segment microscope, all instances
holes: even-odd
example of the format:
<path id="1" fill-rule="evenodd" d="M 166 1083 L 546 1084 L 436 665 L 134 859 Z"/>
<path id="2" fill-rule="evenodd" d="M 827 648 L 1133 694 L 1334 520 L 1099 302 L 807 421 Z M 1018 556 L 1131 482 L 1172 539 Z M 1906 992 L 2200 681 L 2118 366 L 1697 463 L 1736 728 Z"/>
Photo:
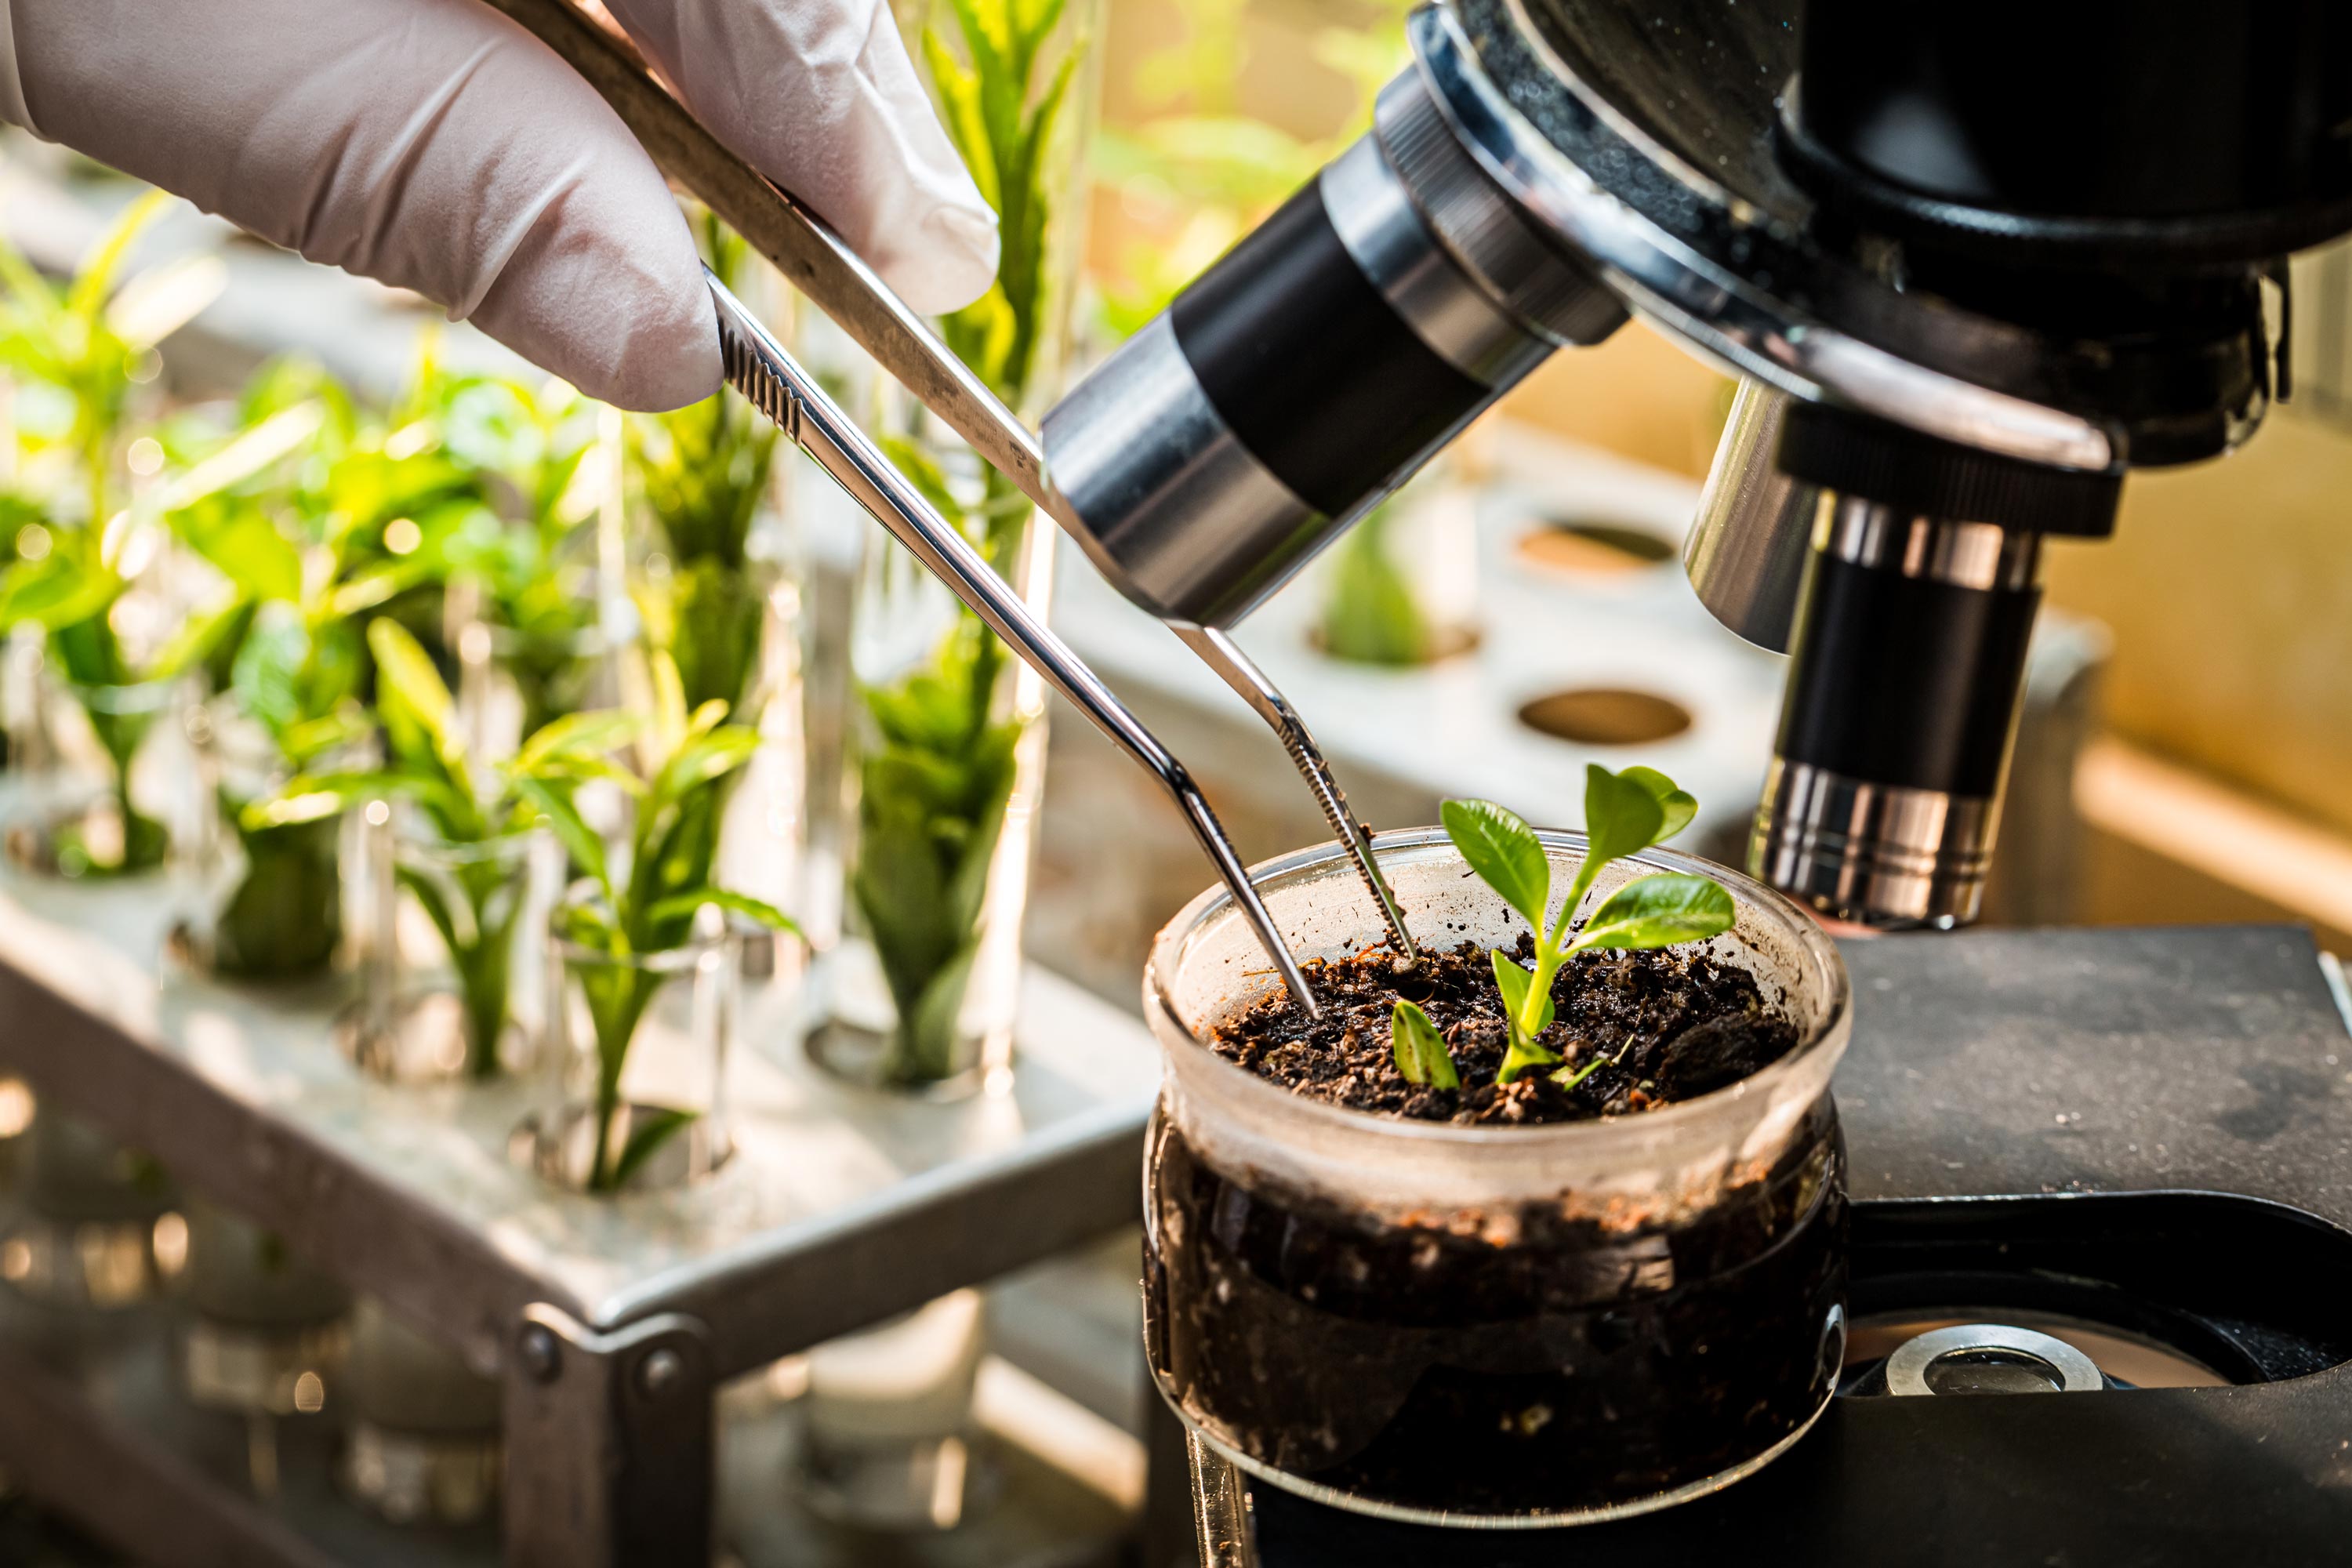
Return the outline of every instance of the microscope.
<path id="1" fill-rule="evenodd" d="M 1886 4 L 1867 0 L 1458 0 L 1412 16 L 1413 63 L 1379 96 L 1375 127 L 1185 291 L 1048 415 L 1045 455 L 1090 559 L 1129 598 L 1164 619 L 1229 627 L 1554 350 L 1601 342 L 1633 312 L 1744 384 L 1685 554 L 1697 594 L 1735 632 L 1790 657 L 1776 748 L 1748 847 L 1751 872 L 1824 913 L 1873 926 L 1951 928 L 1975 919 L 1993 851 L 2045 539 L 2107 535 L 2127 469 L 2213 458 L 2249 438 L 2287 384 L 2285 256 L 2352 228 L 2352 16 L 2323 3 Z"/>
<path id="2" fill-rule="evenodd" d="M 1045 454 L 1093 563 L 1131 599 L 1163 618 L 1230 626 L 1554 350 L 1599 342 L 1633 314 L 1742 382 L 1684 558 L 1697 595 L 1734 632 L 1789 656 L 1777 740 L 1748 843 L 1749 871 L 1818 912 L 1879 929 L 1950 930 L 1977 919 L 1994 848 L 2047 538 L 2105 538 L 2129 469 L 2211 459 L 2247 441 L 2288 385 L 2286 257 L 2352 230 L 2352 12 L 2319 0 L 1448 0 L 1411 18 L 1413 63 L 1380 95 L 1374 127 L 1048 415 Z M 2323 1142 L 2352 1130 L 2334 1079 L 2352 1003 L 2318 983 L 2308 938 L 2257 928 L 2169 938 L 2167 983 L 2151 979 L 2158 933 L 1994 933 L 1952 942 L 1849 943 L 1872 1037 L 1840 1069 L 1857 1197 L 1849 1305 L 1857 1337 L 1828 1427 L 1783 1469 L 1693 1505 L 1538 1544 L 1371 1521 L 1206 1464 L 1194 1472 L 1203 1557 L 1283 1566 L 1699 1562 L 1926 1563 L 2316 1562 L 2342 1553 L 2340 1439 L 2352 1344 L 2306 1345 L 2291 1367 L 2229 1363 L 2224 1321 L 2287 1325 L 2349 1266 L 2305 1246 L 2348 1236 L 2325 1193 Z M 2129 1323 L 2150 1342 L 2213 1347 L 2216 1387 L 2130 1388 L 2133 1373 L 2067 1352 L 2060 1321 Z M 2297 1061 L 2320 1063 L 2307 1123 L 2262 1135 L 2220 1104 Z M 1918 1363 L 2033 1370 L 2030 1384 L 1904 1384 Z M 2072 1140 L 2085 1104 L 2111 1133 Z M 2301 1240 L 2250 1241 L 2275 1215 Z"/>

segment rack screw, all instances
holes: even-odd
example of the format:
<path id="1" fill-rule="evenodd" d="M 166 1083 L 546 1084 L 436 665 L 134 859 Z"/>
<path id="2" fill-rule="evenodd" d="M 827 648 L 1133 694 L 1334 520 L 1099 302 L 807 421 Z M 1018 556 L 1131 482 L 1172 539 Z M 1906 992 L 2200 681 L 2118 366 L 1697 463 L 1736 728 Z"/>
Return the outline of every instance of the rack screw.
<path id="1" fill-rule="evenodd" d="M 534 1381 L 544 1384 L 553 1382 L 561 1372 L 562 1359 L 561 1346 L 552 1331 L 544 1325 L 535 1323 L 525 1326 L 520 1337 L 520 1352 L 522 1365 Z"/>
<path id="2" fill-rule="evenodd" d="M 686 1370 L 682 1358 L 674 1349 L 656 1348 L 639 1363 L 638 1382 L 640 1392 L 649 1398 L 661 1398 L 675 1390 L 683 1381 Z"/>

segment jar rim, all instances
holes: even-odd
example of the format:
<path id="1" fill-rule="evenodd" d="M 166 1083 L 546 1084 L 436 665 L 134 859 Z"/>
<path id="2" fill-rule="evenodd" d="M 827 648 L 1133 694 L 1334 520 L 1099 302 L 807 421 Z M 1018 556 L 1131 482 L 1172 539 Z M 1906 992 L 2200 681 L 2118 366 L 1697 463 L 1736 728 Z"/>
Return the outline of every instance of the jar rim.
<path id="1" fill-rule="evenodd" d="M 1221 914 L 1238 919 L 1229 889 L 1214 884 L 1184 907 L 1156 936 L 1146 964 L 1142 990 L 1144 1006 L 1188 1042 L 1221 1093 L 1234 1094 L 1268 1114 L 1292 1116 L 1345 1136 L 1391 1136 L 1431 1149 L 1507 1146 L 1517 1152 L 1539 1151 L 1547 1144 L 1585 1147 L 1610 1138 L 1649 1146 L 1723 1115 L 1724 1110 L 1819 1071 L 1825 1052 L 1832 1068 L 1851 1033 L 1852 989 L 1843 960 L 1827 933 L 1791 900 L 1740 872 L 1696 856 L 1654 847 L 1621 860 L 1654 869 L 1709 876 L 1727 886 L 1738 904 L 1758 909 L 1784 931 L 1825 988 L 1816 999 L 1818 1013 L 1789 1052 L 1759 1070 L 1705 1094 L 1632 1115 L 1532 1125 L 1461 1125 L 1362 1110 L 1297 1094 L 1217 1055 L 1180 1011 L 1168 984 L 1191 938 Z M 1348 865 L 1346 848 L 1334 840 L 1257 862 L 1245 874 L 1258 889 Z M 1444 827 L 1381 831 L 1372 846 L 1377 857 L 1441 846 L 1458 858 Z M 1584 852 L 1588 839 L 1580 830 L 1536 829 L 1547 851 Z"/>

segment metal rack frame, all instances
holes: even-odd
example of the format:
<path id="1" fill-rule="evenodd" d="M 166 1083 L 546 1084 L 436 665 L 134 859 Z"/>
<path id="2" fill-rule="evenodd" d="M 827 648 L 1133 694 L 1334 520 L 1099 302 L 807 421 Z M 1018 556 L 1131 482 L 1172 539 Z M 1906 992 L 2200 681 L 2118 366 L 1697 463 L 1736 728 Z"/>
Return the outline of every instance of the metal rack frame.
<path id="1" fill-rule="evenodd" d="M 730 1068 L 740 1153 L 712 1182 L 688 1194 L 601 1200 L 558 1192 L 507 1159 L 503 1134 L 527 1100 L 525 1089 L 406 1089 L 370 1082 L 329 1043 L 331 997 L 243 992 L 172 972 L 159 956 L 169 910 L 153 888 L 60 889 L 12 877 L 0 885 L 0 1068 L 22 1073 L 42 1099 L 152 1154 L 185 1184 L 282 1235 L 300 1254 L 456 1344 L 503 1381 L 508 1453 L 503 1521 L 506 1560 L 514 1564 L 708 1564 L 712 1549 L 714 1398 L 719 1384 L 789 1353 L 1104 1235 L 1137 1218 L 1142 1128 L 1157 1089 L 1157 1051 L 1139 1022 L 1038 970 L 1024 975 L 1020 1068 L 1009 1091 L 953 1104 L 907 1103 L 832 1084 L 793 1049 L 759 1050 L 751 1032 L 787 1029 L 786 1001 L 747 1007 L 747 1047 Z M 186 1470 L 105 1412 L 71 1413 L 68 1385 L 0 1351 L 16 1415 L 0 1419 L 0 1464 L 101 1525 L 120 1495 L 187 1501 Z M 201 1510 L 215 1561 L 313 1563 L 328 1560 L 258 1507 Z M 111 1521 L 136 1550 L 173 1510 L 133 1505 Z M 95 1463 L 107 1497 L 78 1497 L 59 1471 Z"/>

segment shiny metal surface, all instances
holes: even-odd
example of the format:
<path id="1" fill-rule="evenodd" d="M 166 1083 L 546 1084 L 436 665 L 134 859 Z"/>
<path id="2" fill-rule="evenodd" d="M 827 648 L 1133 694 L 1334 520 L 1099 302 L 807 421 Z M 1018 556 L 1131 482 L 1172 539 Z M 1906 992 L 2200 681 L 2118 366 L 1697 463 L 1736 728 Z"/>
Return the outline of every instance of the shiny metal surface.
<path id="1" fill-rule="evenodd" d="M 1965 521 L 1906 514 L 1874 501 L 1846 496 L 1829 496 L 1819 505 L 1813 533 L 1814 545 L 1824 553 L 1860 566 L 1897 572 L 1904 576 L 1969 589 L 2018 591 L 2032 587 L 2039 577 L 2041 534 L 2011 531 L 1990 522 Z"/>
<path id="2" fill-rule="evenodd" d="M 2097 1365 L 2079 1349 L 2050 1334 L 2010 1325 L 1985 1323 L 1955 1325 L 1917 1334 L 1889 1353 L 1885 1367 L 1888 1394 L 1895 1396 L 1935 1396 L 1938 1392 L 1929 1381 L 1935 1364 L 1956 1357 L 2019 1358 L 2057 1381 L 2053 1392 L 2100 1392 L 2106 1383 Z"/>
<path id="3" fill-rule="evenodd" d="M 1194 1543 L 1200 1568 L 1258 1568 L 1258 1557 L 1255 1548 L 1246 1481 L 1240 1470 L 1188 1429 L 1185 1437 L 1192 1507 Z"/>
<path id="4" fill-rule="evenodd" d="M 987 564 L 958 529 L 939 515 L 716 278 L 707 278 L 719 322 L 726 377 L 831 476 L 1047 682 L 1158 779 L 1174 800 L 1302 1010 L 1313 1017 L 1318 1007 L 1295 959 L 1271 920 L 1210 805 L 1181 764 Z"/>
<path id="5" fill-rule="evenodd" d="M 1375 105 L 1375 133 L 1388 163 L 1428 228 L 1454 258 L 1462 273 L 1512 319 L 1553 345 L 1591 344 L 1605 339 L 1627 319 L 1624 309 L 1581 264 L 1570 261 L 1505 195 L 1465 150 L 1421 73 L 1409 68 L 1381 89 Z"/>
<path id="6" fill-rule="evenodd" d="M 503 1531 L 509 1562 L 532 1568 L 700 1568 L 713 1560 L 717 1373 L 706 1325 L 680 1313 L 656 1313 L 608 1331 L 597 1331 L 550 1305 L 526 1307 L 516 1338 L 528 1347 L 515 1354 L 502 1405 L 503 1440 L 509 1461 L 504 1479 Z M 643 1374 L 657 1357 L 667 1372 L 657 1381 Z"/>
<path id="7" fill-rule="evenodd" d="M 1073 520 L 1068 529 L 1103 575 L 1133 602 L 1163 620 L 1230 627 L 1288 579 L 1340 527 L 1292 491 L 1242 445 L 1212 405 L 1162 314 L 1118 350 L 1045 416 L 1044 437 L 1052 481 L 1066 495 Z"/>
<path id="8" fill-rule="evenodd" d="M 1979 910 L 1999 822 L 1997 801 L 1850 779 L 1821 768 L 1776 757 L 1768 775 L 1749 845 L 1750 873 L 1793 898 L 1833 917 L 1877 927 L 1950 929 L 1974 921 Z"/>
<path id="9" fill-rule="evenodd" d="M 1366 828 L 1355 816 L 1314 739 L 1293 706 L 1223 631 L 1177 624 L 1171 628 L 1270 725 L 1316 795 L 1319 806 L 1373 899 L 1394 951 L 1408 961 L 1418 958 L 1418 950 L 1407 929 L 1394 894 L 1372 853 Z"/>
<path id="10" fill-rule="evenodd" d="M 1392 309 L 1428 347 L 1471 378 L 1490 386 L 1509 385 L 1551 352 L 1552 344 L 1526 331 L 1475 284 L 1430 231 L 1374 136 L 1367 134 L 1325 168 L 1318 179 L 1326 212 L 1348 253 Z"/>
<path id="11" fill-rule="evenodd" d="M 1163 619 L 1216 628 L 1233 626 L 1380 497 L 1368 495 L 1349 517 L 1325 517 L 1265 468 L 1231 431 L 1207 396 L 1163 314 L 1123 345 L 1045 417 L 1047 471 L 1066 500 L 1066 522 L 1102 574 L 1133 601 Z M 1421 77 L 1408 71 L 1381 94 L 1374 133 L 1357 142 L 1318 176 L 1323 208 L 1350 258 L 1416 337 L 1448 363 L 1500 395 L 1562 342 L 1599 342 L 1624 320 L 1624 310 L 1598 281 L 1547 242 L 1461 148 Z M 1442 438 L 1389 479 L 1394 484 L 1444 444 Z"/>
<path id="12" fill-rule="evenodd" d="M 1829 913 L 1872 926 L 1952 928 L 1978 918 L 1992 854 L 2021 694 L 2007 694 L 2009 722 L 1993 795 L 1982 797 L 1847 777 L 1826 767 L 1775 756 L 1750 841 L 1749 864 L 1763 879 Z M 1873 571 L 1980 594 L 2032 594 L 2041 563 L 2041 535 L 1987 523 L 1917 516 L 1859 498 L 1822 493 L 1818 501 L 1810 546 L 1822 556 Z M 1938 705 L 1898 717 L 1936 725 L 1962 722 L 1962 711 Z"/>
<path id="13" fill-rule="evenodd" d="M 1416 12 L 1407 24 L 1417 63 L 1454 133 L 1492 178 L 1562 242 L 1590 259 L 1604 283 L 1656 324 L 1731 369 L 1811 401 L 1832 397 L 1898 424 L 1968 446 L 2056 467 L 2105 470 L 2123 458 L 2105 429 L 2086 417 L 1916 363 L 1843 331 L 1748 277 L 1734 263 L 1737 235 L 1721 260 L 1701 253 L 1611 192 L 1545 139 L 1488 76 L 1451 7 L 1433 6 Z M 1748 208 L 1581 89 L 1569 65 L 1553 55 L 1545 63 L 1568 88 L 1585 129 L 1610 139 L 1623 161 L 1683 177 L 1694 201 L 1716 200 L 1727 225 L 1754 226 L 1757 244 L 1775 238 L 1766 214 Z M 1540 40 L 1541 29 L 1524 23 L 1526 37 Z"/>
<path id="14" fill-rule="evenodd" d="M 1752 644 L 1774 652 L 1788 652 L 1794 614 L 1822 492 L 1780 472 L 1774 459 L 1782 419 L 1790 401 L 1787 394 L 1753 380 L 1741 381 L 1682 552 L 1685 572 L 1699 600 L 1724 626 Z"/>

